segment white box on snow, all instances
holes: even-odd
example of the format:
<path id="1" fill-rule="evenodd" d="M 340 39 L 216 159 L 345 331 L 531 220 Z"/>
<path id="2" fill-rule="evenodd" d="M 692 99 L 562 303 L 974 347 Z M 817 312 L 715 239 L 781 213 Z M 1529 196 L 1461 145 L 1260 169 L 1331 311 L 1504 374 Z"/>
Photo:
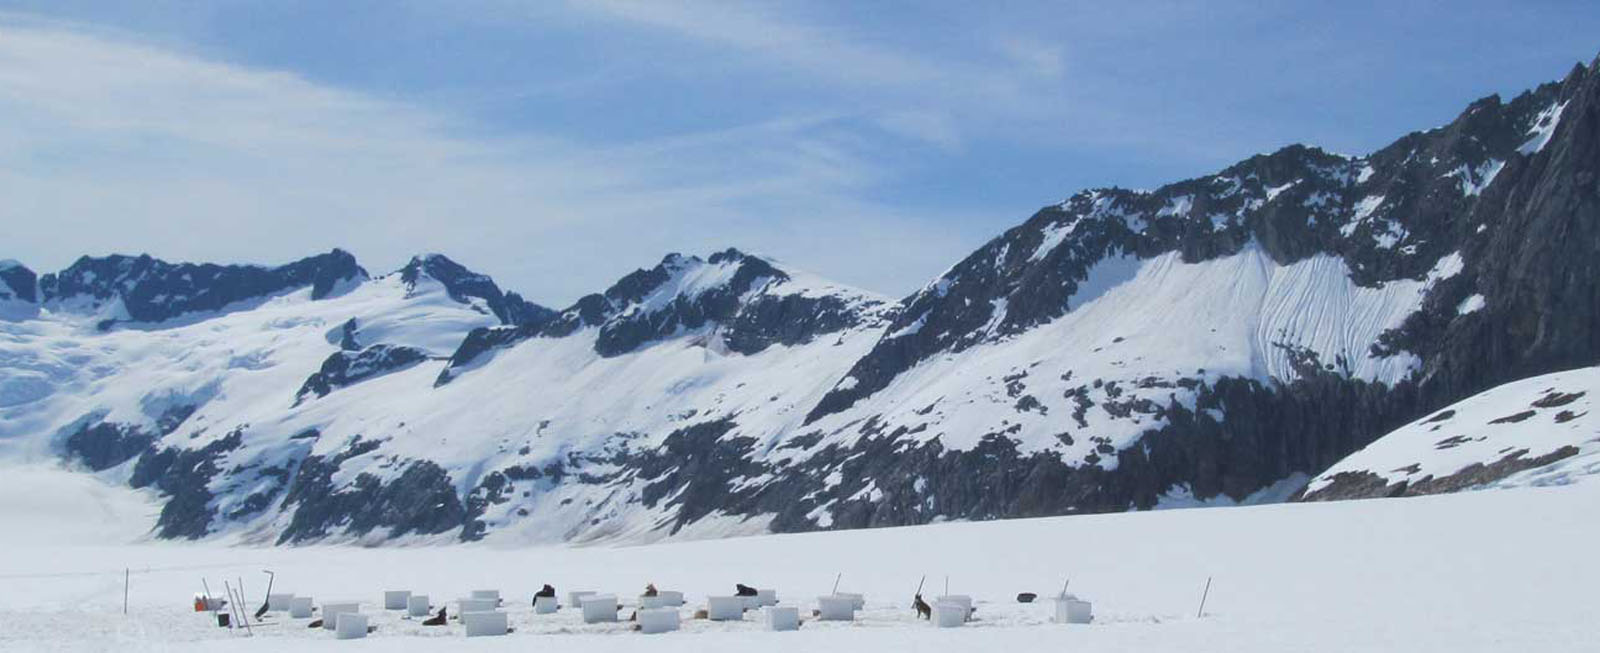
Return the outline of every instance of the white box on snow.
<path id="1" fill-rule="evenodd" d="M 497 608 L 499 603 L 498 599 L 488 598 L 463 598 L 458 600 L 459 607 L 459 611 L 464 614 L 470 612 L 483 612 L 492 611 Z"/>
<path id="2" fill-rule="evenodd" d="M 533 606 L 535 614 L 549 614 L 557 612 L 559 606 L 556 597 L 552 596 L 540 596 L 535 598 Z"/>
<path id="3" fill-rule="evenodd" d="M 478 590 L 472 590 L 469 597 L 476 599 L 491 599 L 497 602 L 497 606 L 501 598 L 499 590 L 489 590 L 482 589 Z"/>
<path id="4" fill-rule="evenodd" d="M 408 596 L 406 608 L 408 616 L 415 617 L 426 617 L 430 615 L 430 601 L 428 595 L 414 595 Z"/>
<path id="5" fill-rule="evenodd" d="M 788 631 L 799 630 L 799 608 L 795 606 L 787 606 L 783 607 L 771 606 L 763 609 L 765 623 L 769 631 Z"/>
<path id="6" fill-rule="evenodd" d="M 584 598 L 590 596 L 598 596 L 598 592 L 592 591 L 571 591 L 568 595 L 568 599 L 567 606 L 581 608 Z"/>
<path id="7" fill-rule="evenodd" d="M 853 621 L 858 599 L 852 596 L 835 595 L 818 597 L 818 619 L 825 621 Z"/>
<path id="8" fill-rule="evenodd" d="M 742 620 L 743 612 L 747 605 L 746 597 L 734 596 L 709 596 L 707 600 L 707 619 L 714 621 L 723 621 Z"/>
<path id="9" fill-rule="evenodd" d="M 773 606 L 778 604 L 777 593 L 775 589 L 757 589 L 757 599 L 758 607 Z"/>
<path id="10" fill-rule="evenodd" d="M 296 596 L 291 599 L 289 607 L 289 615 L 293 618 L 308 618 L 312 616 L 313 608 L 313 597 L 304 597 Z"/>
<path id="11" fill-rule="evenodd" d="M 1079 600 L 1075 595 L 1067 594 L 1055 598 L 1055 614 L 1053 619 L 1056 623 L 1073 624 L 1087 624 L 1092 622 L 1092 606 L 1090 602 Z"/>
<path id="12" fill-rule="evenodd" d="M 369 624 L 367 615 L 356 612 L 342 612 L 337 615 L 336 634 L 337 640 L 366 638 Z"/>
<path id="13" fill-rule="evenodd" d="M 268 610 L 276 612 L 283 612 L 290 610 L 290 604 L 295 595 L 292 594 L 269 594 L 267 598 Z"/>
<path id="14" fill-rule="evenodd" d="M 481 612 L 462 613 L 461 618 L 467 637 L 496 636 L 508 634 L 508 614 L 500 611 L 485 611 Z"/>
<path id="15" fill-rule="evenodd" d="M 407 609 L 411 592 L 404 590 L 392 590 L 384 592 L 384 609 L 389 610 L 398 610 Z"/>
<path id="16" fill-rule="evenodd" d="M 932 620 L 935 626 L 940 628 L 959 627 L 965 624 L 970 609 L 960 602 L 942 601 L 934 605 L 932 611 Z"/>
<path id="17" fill-rule="evenodd" d="M 678 609 L 674 607 L 663 608 L 641 609 L 637 611 L 637 618 L 641 633 L 650 634 L 661 633 L 680 630 L 680 615 Z"/>
<path id="18" fill-rule="evenodd" d="M 618 603 L 616 597 L 609 595 L 589 595 L 582 599 L 582 611 L 584 623 L 617 622 Z"/>
<path id="19" fill-rule="evenodd" d="M 337 625 L 338 616 L 343 613 L 355 613 L 359 611 L 359 604 L 355 602 L 332 602 L 322 604 L 322 610 L 323 628 L 327 630 L 335 630 Z"/>

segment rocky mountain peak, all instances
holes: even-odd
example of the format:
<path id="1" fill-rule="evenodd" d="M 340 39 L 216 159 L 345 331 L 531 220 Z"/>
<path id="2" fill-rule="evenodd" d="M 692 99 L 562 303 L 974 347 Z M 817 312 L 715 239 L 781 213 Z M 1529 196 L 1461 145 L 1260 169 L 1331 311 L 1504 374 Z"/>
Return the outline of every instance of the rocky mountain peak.
<path id="1" fill-rule="evenodd" d="M 476 300 L 481 301 L 483 306 L 505 325 L 537 325 L 547 321 L 556 314 L 553 310 L 528 302 L 517 293 L 504 291 L 488 276 L 471 270 L 442 254 L 427 253 L 416 255 L 398 271 L 402 282 L 413 292 L 425 280 L 432 280 L 442 285 L 453 300 L 471 305 Z"/>

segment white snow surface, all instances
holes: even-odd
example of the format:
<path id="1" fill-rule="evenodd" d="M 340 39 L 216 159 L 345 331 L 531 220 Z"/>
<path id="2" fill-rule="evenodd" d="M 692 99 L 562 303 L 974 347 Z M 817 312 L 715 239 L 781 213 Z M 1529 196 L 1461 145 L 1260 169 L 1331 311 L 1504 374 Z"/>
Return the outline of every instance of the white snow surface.
<path id="1" fill-rule="evenodd" d="M 1490 485 L 1497 487 L 1574 483 L 1595 480 L 1600 472 L 1600 416 L 1595 410 L 1600 394 L 1600 367 L 1591 367 L 1527 378 L 1496 387 L 1439 410 L 1382 437 L 1323 472 L 1307 486 L 1308 493 L 1329 486 L 1337 474 L 1366 472 L 1379 476 L 1391 485 L 1403 480 L 1413 482 L 1429 477 L 1444 478 L 1476 464 L 1489 465 L 1521 450 L 1523 458 L 1536 458 L 1569 446 L 1576 448 L 1578 454 L 1539 468 L 1525 470 Z"/>
<path id="2" fill-rule="evenodd" d="M 1528 139 L 1517 150 L 1524 155 L 1530 156 L 1541 151 L 1550 141 L 1565 109 L 1567 102 L 1552 103 L 1553 104 L 1542 111 L 1536 117 L 1527 135 Z"/>
<path id="3" fill-rule="evenodd" d="M 631 651 L 925 651 L 1036 650 L 1181 652 L 1376 651 L 1588 651 L 1594 644 L 1592 616 L 1600 611 L 1600 566 L 1591 564 L 1600 483 L 1416 498 L 965 523 L 662 544 L 640 547 L 500 547 L 481 545 L 379 549 L 335 546 L 260 548 L 128 540 L 124 523 L 104 516 L 127 510 L 126 519 L 148 518 L 149 505 L 126 489 L 87 487 L 83 476 L 38 471 L 0 474 L 1 516 L 10 527 L 0 532 L 0 651 L 522 651 L 526 650 Z M 352 642 L 278 613 L 246 633 L 216 628 L 211 615 L 191 611 L 203 578 L 220 595 L 223 582 L 245 585 L 247 609 L 259 605 L 267 587 L 263 568 L 276 572 L 273 592 L 358 602 L 378 631 Z M 622 623 L 585 625 L 570 608 L 553 615 L 532 615 L 529 596 L 546 581 L 564 593 L 578 588 L 614 593 L 631 605 L 646 582 L 686 593 L 681 632 L 641 635 Z M 503 637 L 466 639 L 460 622 L 429 629 L 382 607 L 382 591 L 399 588 L 428 594 L 436 607 L 484 587 L 501 591 L 514 633 Z M 807 623 L 797 632 L 766 632 L 756 614 L 717 623 L 689 619 L 709 595 L 728 593 L 736 581 L 776 589 L 782 605 L 797 605 Z M 914 617 L 907 605 L 918 578 L 925 576 L 930 594 L 955 593 L 974 597 L 977 620 L 957 629 L 938 629 Z M 864 593 L 866 605 L 852 624 L 811 621 L 816 596 L 829 593 L 838 573 L 840 591 Z M 1068 578 L 1070 592 L 1094 604 L 1090 625 L 1049 624 L 1050 601 Z M 1024 591 L 1040 594 L 1039 602 L 1019 605 L 1012 597 Z M 1212 579 L 1202 617 L 1196 615 L 1206 578 Z M 126 568 L 128 613 L 122 613 Z"/>

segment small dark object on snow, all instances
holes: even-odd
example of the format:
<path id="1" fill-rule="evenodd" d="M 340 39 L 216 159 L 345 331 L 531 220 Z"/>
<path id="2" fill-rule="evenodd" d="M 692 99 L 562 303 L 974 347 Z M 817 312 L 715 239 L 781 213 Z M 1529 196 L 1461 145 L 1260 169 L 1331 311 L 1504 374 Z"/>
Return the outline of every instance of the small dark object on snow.
<path id="1" fill-rule="evenodd" d="M 230 615 L 226 613 L 217 613 L 217 617 L 218 627 L 231 627 L 231 622 Z"/>
<path id="2" fill-rule="evenodd" d="M 658 589 L 656 587 L 653 583 L 648 583 L 643 594 L 644 597 L 655 597 L 659 595 Z"/>
<path id="3" fill-rule="evenodd" d="M 324 619 L 317 619 L 308 623 L 307 626 L 308 629 L 317 628 L 321 628 L 324 623 Z"/>
<path id="4" fill-rule="evenodd" d="M 1032 603 L 1037 597 L 1036 593 L 1027 592 L 1017 594 L 1017 601 L 1020 603 Z"/>
<path id="5" fill-rule="evenodd" d="M 448 617 L 447 616 L 447 610 L 445 607 L 441 606 L 438 613 L 434 616 L 427 619 L 422 622 L 422 626 L 441 626 L 446 625 Z"/>
<path id="6" fill-rule="evenodd" d="M 931 606 L 923 599 L 921 594 L 916 594 L 912 606 L 916 611 L 919 617 L 925 619 L 931 619 Z"/>
<path id="7" fill-rule="evenodd" d="M 736 583 L 736 595 L 743 597 L 757 596 L 758 592 L 755 588 L 742 584 Z"/>

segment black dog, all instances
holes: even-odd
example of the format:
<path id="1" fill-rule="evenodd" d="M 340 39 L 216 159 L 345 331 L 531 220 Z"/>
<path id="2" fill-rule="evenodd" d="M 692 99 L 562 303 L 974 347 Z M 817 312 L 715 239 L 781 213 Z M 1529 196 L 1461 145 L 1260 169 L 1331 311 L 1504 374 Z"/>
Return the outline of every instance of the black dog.
<path id="1" fill-rule="evenodd" d="M 915 594 L 912 606 L 916 611 L 919 617 L 925 619 L 931 619 L 931 606 L 924 601 L 921 594 Z"/>
<path id="2" fill-rule="evenodd" d="M 544 584 L 542 589 L 535 593 L 533 599 L 533 603 L 537 605 L 537 598 L 544 597 L 556 598 L 556 590 L 550 584 Z"/>
<path id="3" fill-rule="evenodd" d="M 743 597 L 751 597 L 759 595 L 757 589 L 743 584 L 736 583 L 736 595 Z"/>
<path id="4" fill-rule="evenodd" d="M 441 606 L 438 613 L 433 617 L 428 618 L 422 622 L 422 626 L 442 626 L 446 625 L 448 620 L 446 608 Z"/>

